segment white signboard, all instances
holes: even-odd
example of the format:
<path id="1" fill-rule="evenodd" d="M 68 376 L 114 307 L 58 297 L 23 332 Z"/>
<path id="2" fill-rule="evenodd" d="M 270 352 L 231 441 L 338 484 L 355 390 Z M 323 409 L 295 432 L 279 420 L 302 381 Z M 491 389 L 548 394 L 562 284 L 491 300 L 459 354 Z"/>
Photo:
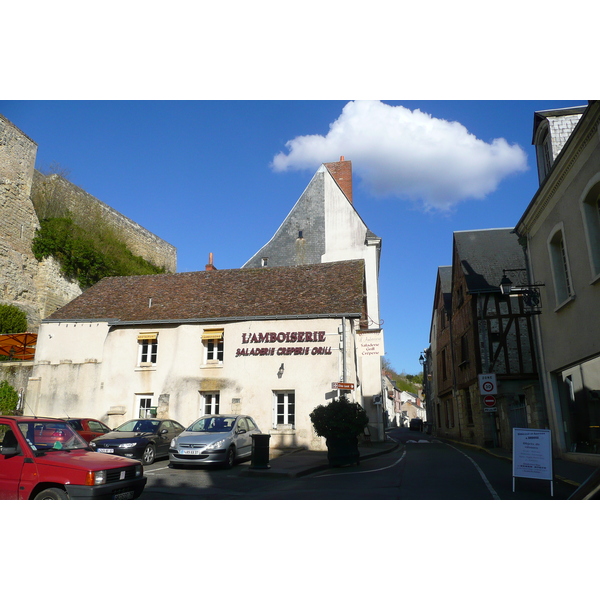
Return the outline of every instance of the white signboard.
<path id="1" fill-rule="evenodd" d="M 479 384 L 479 391 L 482 396 L 489 395 L 494 395 L 497 393 L 496 374 L 494 373 L 488 373 L 484 374 L 478 374 Z"/>
<path id="2" fill-rule="evenodd" d="M 513 477 L 531 478 L 536 479 L 553 480 L 552 457 L 551 431 L 544 429 L 523 429 L 513 428 Z"/>
<path id="3" fill-rule="evenodd" d="M 368 330 L 363 332 L 358 331 L 359 352 L 361 356 L 380 356 L 384 355 L 383 330 Z"/>

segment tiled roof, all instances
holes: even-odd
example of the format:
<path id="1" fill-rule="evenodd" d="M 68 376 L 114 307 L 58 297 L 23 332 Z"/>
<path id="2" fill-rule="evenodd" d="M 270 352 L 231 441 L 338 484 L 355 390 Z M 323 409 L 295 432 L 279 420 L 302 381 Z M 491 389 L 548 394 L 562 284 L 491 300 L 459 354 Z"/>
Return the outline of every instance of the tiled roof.
<path id="1" fill-rule="evenodd" d="M 503 269 L 514 270 L 507 274 L 515 284 L 525 283 L 525 256 L 517 236 L 511 228 L 479 230 L 455 232 L 454 239 L 460 263 L 464 273 L 469 293 L 500 291 L 499 287 L 503 274 Z"/>
<path id="2" fill-rule="evenodd" d="M 302 266 L 204 271 L 169 274 L 105 278 L 72 301 L 48 317 L 45 321 L 100 320 L 127 322 L 142 322 L 196 320 L 245 320 L 255 317 L 260 318 L 303 317 L 321 315 L 361 315 L 363 304 L 364 274 L 364 260 L 355 260 Z"/>

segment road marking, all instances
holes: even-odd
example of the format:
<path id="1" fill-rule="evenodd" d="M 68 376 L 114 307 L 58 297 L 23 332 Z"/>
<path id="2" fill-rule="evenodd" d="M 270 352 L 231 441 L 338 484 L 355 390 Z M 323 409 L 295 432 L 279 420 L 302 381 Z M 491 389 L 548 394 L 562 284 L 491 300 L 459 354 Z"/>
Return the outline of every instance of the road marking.
<path id="1" fill-rule="evenodd" d="M 462 454 L 471 461 L 479 473 L 483 480 L 486 486 L 495 500 L 500 500 L 500 498 L 494 489 L 489 482 L 487 478 L 482 470 L 479 466 L 473 459 L 463 452 L 454 446 L 450 444 L 445 444 L 454 449 Z"/>
<path id="2" fill-rule="evenodd" d="M 397 461 L 392 464 L 388 466 L 376 469 L 365 471 L 356 471 L 341 473 L 332 473 L 320 475 L 316 475 L 315 478 L 322 477 L 339 476 L 344 475 L 348 475 L 353 474 L 351 475 L 361 474 L 372 473 L 392 468 L 398 464 L 402 461 L 406 454 L 405 448 L 401 457 Z"/>
<path id="3" fill-rule="evenodd" d="M 157 471 L 158 471 L 170 468 L 167 466 L 165 467 L 161 467 L 150 470 L 144 469 L 144 474 L 151 474 Z"/>

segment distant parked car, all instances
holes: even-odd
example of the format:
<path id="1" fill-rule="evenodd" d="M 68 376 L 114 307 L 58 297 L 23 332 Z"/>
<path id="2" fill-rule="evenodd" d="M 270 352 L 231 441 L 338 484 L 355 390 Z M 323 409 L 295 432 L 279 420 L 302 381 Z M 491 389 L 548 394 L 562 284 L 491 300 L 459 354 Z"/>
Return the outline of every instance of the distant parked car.
<path id="1" fill-rule="evenodd" d="M 183 432 L 171 442 L 169 452 L 170 466 L 204 464 L 220 464 L 228 468 L 232 467 L 236 460 L 250 457 L 252 450 L 252 435 L 261 433 L 253 419 L 246 415 L 208 415 L 198 419 Z"/>
<path id="2" fill-rule="evenodd" d="M 168 456 L 170 443 L 177 436 L 184 431 L 184 427 L 176 421 L 159 419 L 135 419 L 126 422 L 108 433 L 96 438 L 90 442 L 90 447 L 98 452 L 119 455 L 140 460 L 146 465 L 152 464 L 156 458 Z"/>
<path id="3" fill-rule="evenodd" d="M 65 421 L 88 443 L 94 439 L 111 431 L 109 427 L 100 421 L 95 419 L 83 418 L 66 418 Z"/>
<path id="4" fill-rule="evenodd" d="M 409 428 L 410 430 L 423 431 L 423 420 L 420 418 L 414 418 L 410 420 L 410 424 Z"/>

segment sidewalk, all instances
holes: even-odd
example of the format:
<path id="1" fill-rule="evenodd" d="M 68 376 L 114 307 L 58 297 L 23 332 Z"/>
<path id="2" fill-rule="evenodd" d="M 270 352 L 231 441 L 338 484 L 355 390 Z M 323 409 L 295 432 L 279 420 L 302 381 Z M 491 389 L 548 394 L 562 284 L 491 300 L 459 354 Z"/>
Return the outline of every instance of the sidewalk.
<path id="1" fill-rule="evenodd" d="M 327 457 L 327 451 L 313 451 L 305 449 L 270 449 L 269 468 L 254 468 L 250 465 L 244 465 L 240 472 L 240 476 L 277 477 L 299 477 L 330 468 Z M 360 461 L 365 460 L 372 457 L 391 452 L 401 444 L 391 441 L 384 442 L 359 443 Z"/>
<path id="2" fill-rule="evenodd" d="M 553 474 L 555 480 L 559 480 L 573 487 L 573 491 L 581 485 L 598 469 L 598 467 L 557 458 L 553 458 Z M 512 463 L 512 452 L 499 448 L 486 448 L 479 446 L 453 440 L 444 439 L 444 442 L 451 443 L 477 450 L 502 459 Z"/>

